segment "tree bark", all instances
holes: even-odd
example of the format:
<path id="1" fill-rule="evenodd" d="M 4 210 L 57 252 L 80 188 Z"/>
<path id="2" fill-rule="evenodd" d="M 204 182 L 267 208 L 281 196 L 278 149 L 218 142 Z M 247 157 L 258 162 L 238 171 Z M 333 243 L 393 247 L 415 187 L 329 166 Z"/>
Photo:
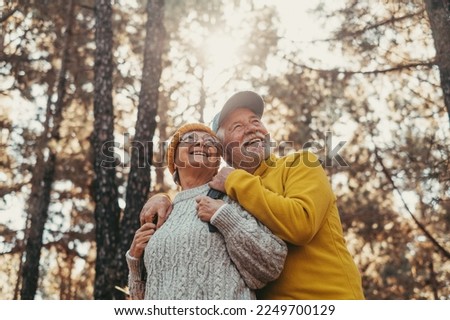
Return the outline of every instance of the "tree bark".
<path id="1" fill-rule="evenodd" d="M 94 299 L 112 299 L 114 294 L 115 278 L 114 262 L 118 239 L 118 227 L 120 210 L 118 204 L 118 193 L 115 178 L 116 174 L 113 149 L 114 139 L 114 116 L 112 100 L 112 75 L 113 71 L 112 54 L 112 11 L 111 0 L 95 0 L 95 16 L 96 22 L 95 39 L 96 45 L 94 71 L 94 128 L 92 139 L 94 158 L 94 169 L 93 196 L 95 203 L 96 240 L 97 252 L 95 271 L 94 294 Z"/>
<path id="2" fill-rule="evenodd" d="M 167 99 L 159 100 L 163 103 L 159 107 L 160 111 L 158 112 L 159 118 L 158 127 L 160 144 L 159 145 L 159 152 L 154 152 L 154 160 L 155 172 L 156 180 L 154 185 L 153 192 L 156 193 L 163 192 L 167 190 L 164 177 L 165 167 L 166 140 L 168 139 L 167 127 L 168 125 L 167 114 L 166 110 L 169 108 Z M 161 107 L 163 111 L 161 113 Z"/>
<path id="3" fill-rule="evenodd" d="M 135 232 L 139 227 L 139 214 L 146 201 L 151 182 L 150 170 L 153 154 L 153 138 L 157 123 L 156 118 L 158 106 L 160 79 L 162 68 L 162 55 L 164 48 L 165 31 L 163 26 L 164 8 L 164 0 L 149 0 L 147 4 L 147 16 L 143 71 L 139 98 L 137 122 L 131 157 L 131 164 L 126 193 L 126 207 L 120 227 L 120 244 L 117 253 L 117 276 L 121 286 L 125 286 L 127 282 L 128 270 L 125 258 L 125 253 L 129 248 Z M 116 298 L 123 298 L 123 293 L 116 291 Z"/>
<path id="4" fill-rule="evenodd" d="M 58 80 L 57 89 L 58 98 L 54 106 L 50 103 L 52 95 L 49 92 L 49 101 L 47 109 L 47 114 L 44 126 L 44 130 L 37 145 L 37 157 L 31 182 L 31 192 L 28 204 L 29 223 L 27 226 L 27 235 L 25 251 L 25 259 L 21 273 L 22 282 L 21 295 L 21 299 L 26 300 L 34 299 L 37 289 L 39 274 L 39 267 L 41 250 L 43 243 L 44 226 L 47 221 L 51 190 L 54 177 L 56 158 L 56 149 L 51 145 L 55 145 L 59 140 L 59 130 L 62 119 L 62 112 L 66 87 L 66 74 L 68 59 L 68 51 L 70 43 L 74 8 L 73 1 L 69 2 L 67 16 L 67 27 L 65 35 L 61 67 Z M 44 156 L 47 150 L 48 156 Z"/>
<path id="5" fill-rule="evenodd" d="M 432 32 L 436 51 L 436 63 L 439 68 L 441 83 L 441 85 L 443 92 L 444 101 L 450 122 L 450 0 L 425 0 L 425 4 Z"/>

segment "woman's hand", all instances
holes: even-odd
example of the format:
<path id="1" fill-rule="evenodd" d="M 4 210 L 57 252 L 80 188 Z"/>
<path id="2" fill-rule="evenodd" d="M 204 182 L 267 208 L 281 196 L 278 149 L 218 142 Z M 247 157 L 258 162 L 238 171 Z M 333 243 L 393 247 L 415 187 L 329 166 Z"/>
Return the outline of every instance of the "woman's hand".
<path id="1" fill-rule="evenodd" d="M 217 199 L 213 199 L 207 196 L 197 196 L 195 199 L 197 203 L 196 207 L 198 215 L 201 221 L 208 222 L 212 219 L 211 218 L 214 214 L 225 202 L 222 200 Z"/>
<path id="2" fill-rule="evenodd" d="M 133 258 L 140 259 L 142 256 L 146 246 L 148 242 L 155 232 L 156 230 L 156 225 L 153 223 L 144 223 L 136 232 L 133 239 L 130 249 L 129 253 Z"/>

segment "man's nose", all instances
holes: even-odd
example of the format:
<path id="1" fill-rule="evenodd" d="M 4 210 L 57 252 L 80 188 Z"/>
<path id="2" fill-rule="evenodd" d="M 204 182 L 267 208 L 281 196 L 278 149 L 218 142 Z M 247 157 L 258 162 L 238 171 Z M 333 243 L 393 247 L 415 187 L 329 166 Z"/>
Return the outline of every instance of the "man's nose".
<path id="1" fill-rule="evenodd" d="M 257 130 L 257 126 L 251 122 L 245 125 L 245 132 L 248 133 L 253 133 Z"/>

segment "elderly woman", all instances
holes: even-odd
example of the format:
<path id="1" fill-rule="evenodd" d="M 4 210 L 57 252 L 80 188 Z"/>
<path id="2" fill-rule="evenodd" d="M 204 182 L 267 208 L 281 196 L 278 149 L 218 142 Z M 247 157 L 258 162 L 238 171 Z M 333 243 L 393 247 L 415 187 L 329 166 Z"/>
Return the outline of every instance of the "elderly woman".
<path id="1" fill-rule="evenodd" d="M 177 194 L 173 202 L 173 209 L 169 217 L 157 231 L 154 223 L 146 222 L 137 231 L 126 257 L 129 269 L 129 288 L 132 299 L 227 299 L 255 299 L 254 289 L 258 289 L 277 278 L 282 270 L 287 251 L 285 243 L 274 235 L 265 227 L 237 204 L 226 198 L 225 201 L 205 197 L 210 189 L 208 183 L 217 172 L 220 164 L 220 151 L 218 140 L 209 127 L 201 124 L 187 124 L 178 129 L 171 141 L 167 152 L 168 169 L 173 175 L 175 182 L 180 185 L 182 190 Z M 147 278 L 143 279 L 140 260 L 143 254 Z M 207 225 L 208 220 L 219 232 L 211 232 Z"/>

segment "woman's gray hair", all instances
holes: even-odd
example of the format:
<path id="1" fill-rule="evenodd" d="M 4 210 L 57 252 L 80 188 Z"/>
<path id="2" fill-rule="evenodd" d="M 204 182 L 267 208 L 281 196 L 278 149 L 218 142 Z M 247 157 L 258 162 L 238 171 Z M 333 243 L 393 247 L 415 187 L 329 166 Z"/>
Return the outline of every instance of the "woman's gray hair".
<path id="1" fill-rule="evenodd" d="M 175 169 L 175 170 L 172 176 L 174 181 L 177 185 L 181 185 L 180 182 L 179 176 L 178 169 Z"/>

